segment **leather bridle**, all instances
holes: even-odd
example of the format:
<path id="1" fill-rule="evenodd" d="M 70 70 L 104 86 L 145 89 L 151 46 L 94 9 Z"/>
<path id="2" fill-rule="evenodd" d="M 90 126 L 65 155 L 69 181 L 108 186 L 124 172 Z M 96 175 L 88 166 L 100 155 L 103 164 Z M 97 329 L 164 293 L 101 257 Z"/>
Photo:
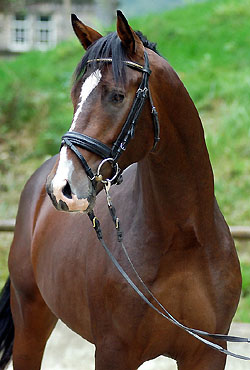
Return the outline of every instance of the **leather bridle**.
<path id="1" fill-rule="evenodd" d="M 124 61 L 125 65 L 142 73 L 142 79 L 137 91 L 129 113 L 120 133 L 111 148 L 97 139 L 75 131 L 68 131 L 62 138 L 61 146 L 66 145 L 72 150 L 79 159 L 87 175 L 94 185 L 99 181 L 106 182 L 102 177 L 100 171 L 102 164 L 108 161 L 112 166 L 113 170 L 112 179 L 107 179 L 113 183 L 121 182 L 121 171 L 118 166 L 117 162 L 122 153 L 125 151 L 131 139 L 134 135 L 137 121 L 143 108 L 145 102 L 148 96 L 151 105 L 154 129 L 154 142 L 153 149 L 154 151 L 160 139 L 159 134 L 160 129 L 159 126 L 158 114 L 154 105 L 148 84 L 149 77 L 151 73 L 148 56 L 146 51 L 144 51 L 144 58 L 145 62 L 144 66 L 127 60 Z M 103 159 L 99 166 L 99 170 L 95 175 L 83 156 L 80 152 L 77 147 L 93 152 Z M 112 63 L 112 58 L 103 58 L 101 59 L 90 60 L 86 63 L 90 64 L 96 62 Z"/>

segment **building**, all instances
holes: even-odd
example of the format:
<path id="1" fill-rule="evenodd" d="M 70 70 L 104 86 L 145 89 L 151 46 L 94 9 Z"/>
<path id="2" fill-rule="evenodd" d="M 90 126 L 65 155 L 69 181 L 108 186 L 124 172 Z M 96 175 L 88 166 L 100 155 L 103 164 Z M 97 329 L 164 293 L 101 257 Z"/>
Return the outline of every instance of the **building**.
<path id="1" fill-rule="evenodd" d="M 110 24 L 114 18 L 117 5 L 117 1 L 113 0 L 24 0 L 0 0 L 0 52 L 23 52 L 33 49 L 46 50 L 54 46 L 59 42 L 68 38 L 73 35 L 70 22 L 70 14 L 74 13 L 88 25 L 99 28 Z"/>

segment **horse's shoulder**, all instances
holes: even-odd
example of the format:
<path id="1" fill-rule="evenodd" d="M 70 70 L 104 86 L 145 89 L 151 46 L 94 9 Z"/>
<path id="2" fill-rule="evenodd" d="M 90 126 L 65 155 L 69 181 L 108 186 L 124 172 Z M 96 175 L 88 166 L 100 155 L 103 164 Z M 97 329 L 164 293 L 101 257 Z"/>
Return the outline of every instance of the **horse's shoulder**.
<path id="1" fill-rule="evenodd" d="M 138 165 L 137 163 L 133 163 L 127 168 L 125 170 L 122 175 L 123 179 L 123 181 L 122 185 L 129 183 L 133 183 L 136 176 Z"/>
<path id="2" fill-rule="evenodd" d="M 137 163 L 135 163 L 131 165 L 123 172 L 122 176 L 123 180 L 121 185 L 112 187 L 112 194 L 120 195 L 123 199 L 126 193 L 133 190 L 133 186 L 134 186 L 137 169 Z"/>

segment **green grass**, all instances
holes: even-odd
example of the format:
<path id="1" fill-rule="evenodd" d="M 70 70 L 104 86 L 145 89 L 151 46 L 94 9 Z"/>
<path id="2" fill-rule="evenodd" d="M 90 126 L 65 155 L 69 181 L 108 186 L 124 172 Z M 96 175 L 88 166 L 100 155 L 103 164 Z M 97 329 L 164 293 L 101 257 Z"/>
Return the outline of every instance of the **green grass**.
<path id="1" fill-rule="evenodd" d="M 69 127 L 72 117 L 72 106 L 70 98 L 71 77 L 76 66 L 83 52 L 79 43 L 75 40 L 70 42 L 66 42 L 62 44 L 55 49 L 44 53 L 33 51 L 22 55 L 16 59 L 10 62 L 0 61 L 0 73 L 1 77 L 0 92 L 1 101 L 0 116 L 0 135 L 5 135 L 12 131 L 27 130 L 38 138 L 36 143 L 37 145 L 35 155 L 53 154 L 57 152 L 61 134 Z"/>
<path id="2" fill-rule="evenodd" d="M 166 57 L 182 79 L 199 111 L 204 125 L 209 152 L 215 175 L 215 185 L 217 200 L 228 223 L 232 225 L 250 225 L 250 106 L 250 43 L 249 34 L 250 0 L 213 0 L 191 5 L 157 15 L 152 15 L 130 20 L 130 24 L 136 29 L 140 29 L 150 40 L 158 43 L 158 48 L 162 55 Z M 1 173 L 0 184 L 1 199 L 0 206 L 0 218 L 15 217 L 19 195 L 26 179 L 45 157 L 58 151 L 61 135 L 69 128 L 72 118 L 72 106 L 70 98 L 71 76 L 83 53 L 81 46 L 76 39 L 65 43 L 48 52 L 44 53 L 35 51 L 24 54 L 12 61 L 0 61 L 0 74 L 1 78 L 0 91 L 0 169 Z M 244 256 L 242 265 L 243 277 L 243 294 L 237 320 L 250 321 L 250 293 L 248 289 L 250 285 L 249 277 L 250 273 L 249 257 L 245 259 L 245 255 L 250 256 L 250 243 L 241 243 L 238 248 L 240 256 Z M 2 277 L 6 277 L 6 252 L 0 256 Z"/>
<path id="3" fill-rule="evenodd" d="M 250 43 L 249 34 L 250 0 L 217 0 L 192 5 L 166 13 L 158 17 L 147 17 L 136 19 L 132 22 L 133 27 L 141 29 L 154 40 L 158 42 L 158 48 L 180 75 L 196 105 L 202 118 L 206 134 L 206 139 L 215 176 L 216 197 L 229 224 L 250 224 L 250 202 L 249 198 L 250 178 L 250 107 L 249 103 L 250 95 Z"/>
<path id="4" fill-rule="evenodd" d="M 235 321 L 248 322 L 250 322 L 250 262 L 243 262 L 242 264 L 241 262 L 242 280 L 242 291 L 240 303 L 235 317 Z"/>
<path id="5" fill-rule="evenodd" d="M 183 80 L 201 115 L 205 128 L 207 143 L 215 175 L 216 196 L 229 224 L 250 224 L 250 203 L 248 194 L 250 186 L 250 144 L 250 127 L 249 123 L 250 111 L 250 49 L 249 34 L 250 0 L 214 0 L 203 3 L 193 4 L 165 13 L 131 20 L 131 25 L 136 29 L 140 29 L 152 40 L 157 42 L 159 50 L 169 61 Z M 55 154 L 58 150 L 61 135 L 69 128 L 72 117 L 72 108 L 70 97 L 71 76 L 83 52 L 78 40 L 62 43 L 54 50 L 44 53 L 34 51 L 23 55 L 11 62 L 0 61 L 0 73 L 1 77 L 0 92 L 1 105 L 0 112 L 0 136 L 6 136 L 24 130 L 36 138 L 36 144 L 26 156 L 43 156 L 47 154 Z M 0 154 L 0 169 L 2 163 Z"/>
<path id="6" fill-rule="evenodd" d="M 13 236 L 9 233 L 5 233 L 5 235 L 1 235 L 0 246 L 0 292 L 7 278 L 8 274 L 7 264 L 8 258 L 8 253 L 9 247 L 12 237 Z"/>

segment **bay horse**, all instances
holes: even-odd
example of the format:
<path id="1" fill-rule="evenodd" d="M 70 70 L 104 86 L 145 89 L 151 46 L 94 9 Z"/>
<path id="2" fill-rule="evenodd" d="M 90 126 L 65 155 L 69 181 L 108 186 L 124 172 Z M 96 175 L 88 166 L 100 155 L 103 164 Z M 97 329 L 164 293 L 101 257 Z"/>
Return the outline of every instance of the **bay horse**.
<path id="1" fill-rule="evenodd" d="M 13 365 L 15 370 L 40 370 L 45 345 L 59 317 L 72 330 L 95 345 L 95 370 L 135 370 L 146 361 L 163 354 L 177 360 L 178 370 L 221 370 L 225 368 L 226 354 L 216 351 L 157 313 L 141 298 L 113 264 L 97 238 L 101 224 L 102 236 L 116 262 L 135 284 L 139 286 L 148 302 L 154 304 L 153 295 L 183 325 L 212 333 L 227 334 L 238 304 L 241 288 L 240 266 L 231 234 L 215 199 L 213 175 L 199 115 L 182 82 L 166 60 L 157 53 L 155 46 L 140 33 L 133 30 L 122 13 L 117 11 L 117 31 L 104 37 L 72 15 L 73 29 L 86 52 L 78 66 L 71 94 L 74 108 L 73 120 L 69 131 L 63 138 L 60 154 L 46 161 L 31 177 L 22 192 L 9 259 L 10 276 L 2 293 L 1 306 L 1 369 L 4 369 L 13 351 Z M 110 217 L 110 198 L 116 207 L 123 234 L 123 241 L 130 260 L 119 246 L 115 225 Z M 110 187 L 111 183 L 119 183 L 123 171 L 123 184 Z M 138 275 L 146 285 L 141 286 Z M 118 221 L 113 209 L 113 220 Z M 94 229 L 87 216 L 91 218 Z M 226 349 L 224 341 L 221 346 Z"/>

